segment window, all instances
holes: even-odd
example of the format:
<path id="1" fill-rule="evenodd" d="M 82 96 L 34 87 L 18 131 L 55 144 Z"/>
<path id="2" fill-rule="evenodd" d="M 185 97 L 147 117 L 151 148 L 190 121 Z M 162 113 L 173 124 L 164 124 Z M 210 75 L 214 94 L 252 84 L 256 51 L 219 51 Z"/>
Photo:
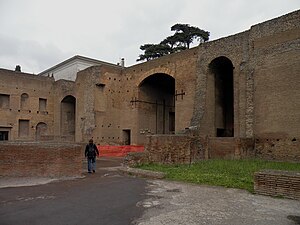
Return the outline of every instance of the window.
<path id="1" fill-rule="evenodd" d="M 0 131 L 0 141 L 3 141 L 8 140 L 9 132 L 10 131 Z"/>
<path id="2" fill-rule="evenodd" d="M 8 109 L 10 104 L 10 95 L 2 94 L 0 94 L 0 108 L 4 109 Z"/>
<path id="3" fill-rule="evenodd" d="M 46 111 L 47 103 L 47 99 L 39 98 L 39 111 L 41 112 Z"/>
<path id="4" fill-rule="evenodd" d="M 29 98 L 28 94 L 24 93 L 21 95 L 21 101 L 20 108 L 23 109 L 27 109 L 28 107 L 28 102 Z"/>
<path id="5" fill-rule="evenodd" d="M 28 137 L 29 135 L 29 120 L 19 120 L 19 137 Z"/>

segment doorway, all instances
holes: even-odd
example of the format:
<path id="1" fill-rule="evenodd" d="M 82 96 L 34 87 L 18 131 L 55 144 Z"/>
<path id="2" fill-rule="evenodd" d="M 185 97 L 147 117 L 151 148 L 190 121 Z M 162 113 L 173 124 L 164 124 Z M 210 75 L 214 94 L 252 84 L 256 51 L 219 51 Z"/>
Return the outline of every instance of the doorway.
<path id="1" fill-rule="evenodd" d="M 226 57 L 222 56 L 215 59 L 211 62 L 209 66 L 210 72 L 214 75 L 215 97 L 215 131 L 217 137 L 234 137 L 234 98 L 233 75 L 233 65 L 231 61 Z"/>
<path id="2" fill-rule="evenodd" d="M 76 102 L 76 98 L 70 95 L 67 95 L 61 102 L 61 135 L 66 136 L 75 136 L 75 116 Z"/>
<path id="3" fill-rule="evenodd" d="M 129 129 L 124 129 L 123 132 L 123 141 L 124 145 L 130 145 L 131 143 L 131 130 Z"/>
<path id="4" fill-rule="evenodd" d="M 41 122 L 37 124 L 36 129 L 36 140 L 39 141 L 41 140 L 43 136 L 47 135 L 47 124 L 42 122 Z"/>

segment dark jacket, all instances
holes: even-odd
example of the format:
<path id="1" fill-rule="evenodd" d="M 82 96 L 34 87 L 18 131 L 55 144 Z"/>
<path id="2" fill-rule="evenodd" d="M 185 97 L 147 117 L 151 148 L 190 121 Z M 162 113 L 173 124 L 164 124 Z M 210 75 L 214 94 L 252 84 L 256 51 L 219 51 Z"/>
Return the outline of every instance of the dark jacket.
<path id="1" fill-rule="evenodd" d="M 85 150 L 85 157 L 92 158 L 96 158 L 94 157 L 99 156 L 99 151 L 96 145 L 94 144 L 87 144 Z"/>

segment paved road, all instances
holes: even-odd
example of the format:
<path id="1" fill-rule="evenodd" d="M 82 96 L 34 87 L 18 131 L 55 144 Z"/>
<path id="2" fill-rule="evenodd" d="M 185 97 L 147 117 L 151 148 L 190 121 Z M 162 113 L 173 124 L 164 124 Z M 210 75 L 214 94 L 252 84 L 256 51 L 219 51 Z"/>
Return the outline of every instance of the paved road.
<path id="1" fill-rule="evenodd" d="M 107 159 L 103 158 L 98 163 L 99 167 L 96 174 L 89 174 L 85 173 L 86 177 L 74 180 L 53 182 L 48 184 L 34 186 L 9 188 L 0 188 L 0 225 L 79 225 L 83 224 L 96 225 L 112 225 L 116 224 L 125 225 L 129 224 L 146 225 L 228 225 L 291 225 L 300 224 L 300 201 L 274 198 L 251 194 L 243 190 L 188 184 L 163 180 L 157 180 L 134 178 L 119 175 L 116 171 L 115 167 L 120 165 L 120 159 Z M 1 187 L 5 187 L 8 183 L 16 185 L 11 181 L 0 178 Z M 45 180 L 40 181 L 32 179 L 25 184 L 41 182 L 45 184 Z"/>
<path id="2" fill-rule="evenodd" d="M 54 225 L 66 224 L 91 225 L 95 224 L 104 225 L 123 225 L 130 224 L 136 218 L 142 215 L 143 211 L 143 207 L 137 207 L 136 203 L 144 199 L 146 180 L 142 179 L 137 179 L 129 177 L 121 176 L 112 170 L 99 168 L 96 174 L 85 174 L 86 178 L 64 181 L 54 182 L 47 184 L 34 186 L 10 188 L 0 188 L 0 225 Z M 111 166 L 116 166 L 119 161 L 101 160 L 102 167 Z"/>

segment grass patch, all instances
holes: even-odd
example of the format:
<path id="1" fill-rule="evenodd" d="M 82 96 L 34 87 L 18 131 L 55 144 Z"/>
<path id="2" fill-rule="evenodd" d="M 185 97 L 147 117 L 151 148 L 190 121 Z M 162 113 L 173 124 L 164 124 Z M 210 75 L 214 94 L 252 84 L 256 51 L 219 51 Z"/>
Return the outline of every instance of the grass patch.
<path id="1" fill-rule="evenodd" d="M 156 171 L 164 172 L 166 175 L 166 179 L 178 181 L 190 182 L 191 183 L 212 185 L 243 189 L 247 190 L 253 193 L 254 189 L 254 182 L 253 180 L 254 176 L 254 172 L 264 169 L 284 170 L 291 171 L 300 171 L 300 163 L 276 162 L 257 160 L 205 160 L 207 161 L 202 161 L 188 165 L 169 165 L 149 164 L 145 164 L 138 167 L 142 169 Z"/>

